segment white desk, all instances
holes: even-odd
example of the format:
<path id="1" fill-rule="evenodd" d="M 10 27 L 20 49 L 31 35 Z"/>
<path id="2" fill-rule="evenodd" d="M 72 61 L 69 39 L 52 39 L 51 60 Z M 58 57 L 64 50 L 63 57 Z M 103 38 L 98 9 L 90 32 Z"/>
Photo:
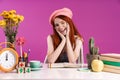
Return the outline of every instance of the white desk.
<path id="1" fill-rule="evenodd" d="M 50 68 L 42 67 L 44 68 L 40 68 L 42 69 L 38 71 L 31 71 L 31 73 L 27 73 L 19 74 L 15 72 L 8 73 L 4 73 L 0 72 L 0 80 L 59 80 L 57 79 L 61 80 L 63 79 L 66 80 L 108 80 L 106 79 L 111 80 L 119 80 L 120 76 L 120 74 L 109 73 L 105 72 L 81 72 L 76 70 L 78 69 L 74 68 Z"/>

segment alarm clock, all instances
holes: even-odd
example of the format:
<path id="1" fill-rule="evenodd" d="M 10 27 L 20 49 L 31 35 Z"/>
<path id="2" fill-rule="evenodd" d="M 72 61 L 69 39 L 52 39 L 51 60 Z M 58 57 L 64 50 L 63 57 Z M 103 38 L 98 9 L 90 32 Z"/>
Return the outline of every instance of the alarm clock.
<path id="1" fill-rule="evenodd" d="M 12 48 L 2 48 L 4 49 L 0 50 L 0 70 L 4 72 L 9 72 L 15 69 L 17 64 L 18 64 L 18 53 Z"/>

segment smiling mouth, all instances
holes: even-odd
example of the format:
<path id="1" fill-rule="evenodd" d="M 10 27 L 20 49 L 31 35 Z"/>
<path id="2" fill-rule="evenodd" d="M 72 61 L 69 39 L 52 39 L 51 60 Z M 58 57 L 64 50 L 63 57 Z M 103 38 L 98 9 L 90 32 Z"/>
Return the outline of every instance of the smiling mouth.
<path id="1" fill-rule="evenodd" d="M 67 30 L 65 29 L 61 31 L 59 32 L 62 33 L 63 33 Z"/>

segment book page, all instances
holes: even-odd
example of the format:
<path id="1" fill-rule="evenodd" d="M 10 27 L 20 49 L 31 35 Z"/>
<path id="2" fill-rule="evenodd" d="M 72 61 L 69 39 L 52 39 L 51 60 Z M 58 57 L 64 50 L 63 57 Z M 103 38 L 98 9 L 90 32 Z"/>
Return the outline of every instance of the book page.
<path id="1" fill-rule="evenodd" d="M 118 53 L 104 53 L 100 55 L 102 56 L 106 56 L 115 58 L 119 58 L 120 60 L 120 54 Z"/>
<path id="2" fill-rule="evenodd" d="M 51 68 L 80 68 L 81 65 L 79 64 L 67 63 L 51 63 L 53 64 L 48 64 L 48 67 Z"/>
<path id="3" fill-rule="evenodd" d="M 62 63 L 51 63 L 53 64 L 49 63 L 48 66 L 50 68 L 60 68 L 64 67 L 64 64 Z"/>

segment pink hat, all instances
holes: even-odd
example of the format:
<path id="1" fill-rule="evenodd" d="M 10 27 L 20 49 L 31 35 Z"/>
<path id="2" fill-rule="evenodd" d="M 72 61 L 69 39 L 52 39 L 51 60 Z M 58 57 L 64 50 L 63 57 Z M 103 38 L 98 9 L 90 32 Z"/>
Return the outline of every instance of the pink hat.
<path id="1" fill-rule="evenodd" d="M 71 10 L 68 8 L 63 8 L 61 9 L 55 10 L 51 15 L 49 19 L 49 22 L 52 22 L 50 21 L 56 17 L 56 16 L 61 15 L 68 16 L 66 17 L 72 18 L 72 14 L 73 15 Z"/>

